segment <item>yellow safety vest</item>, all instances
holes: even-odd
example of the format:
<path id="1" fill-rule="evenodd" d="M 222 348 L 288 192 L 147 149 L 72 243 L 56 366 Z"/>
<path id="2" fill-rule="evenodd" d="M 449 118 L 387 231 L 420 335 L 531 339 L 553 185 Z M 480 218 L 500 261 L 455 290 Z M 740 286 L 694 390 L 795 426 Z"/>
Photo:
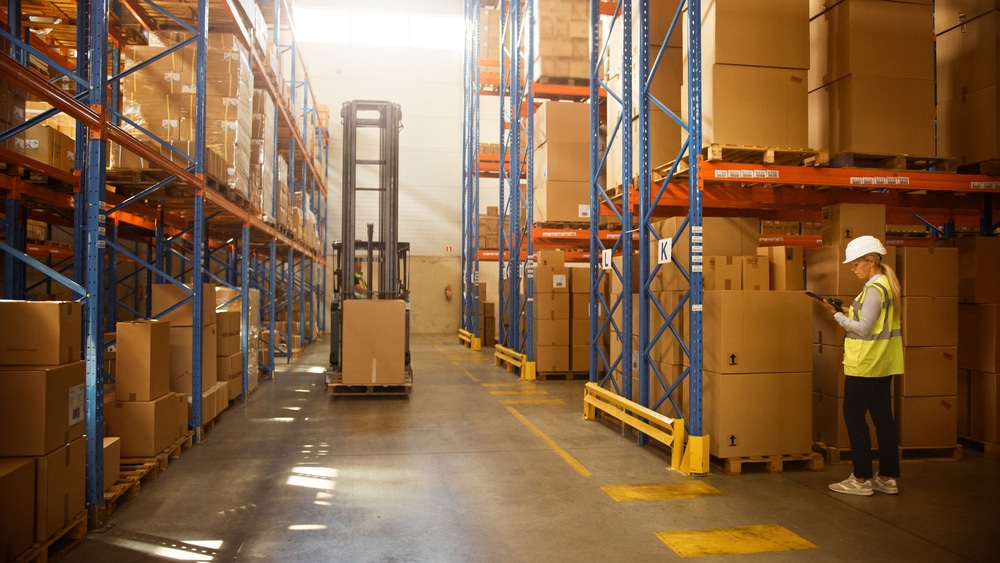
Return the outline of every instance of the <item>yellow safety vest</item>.
<path id="1" fill-rule="evenodd" d="M 367 298 L 367 291 L 368 287 L 363 274 L 359 272 L 355 272 L 355 285 L 361 285 L 365 291 L 361 292 L 355 291 L 355 297 L 360 299 Z"/>
<path id="2" fill-rule="evenodd" d="M 844 375 L 867 377 L 882 377 L 903 373 L 903 352 L 900 321 L 894 318 L 893 312 L 895 307 L 894 297 L 888 284 L 888 278 L 884 274 L 866 285 L 847 311 L 847 316 L 856 321 L 860 320 L 860 313 L 869 286 L 874 287 L 881 293 L 882 298 L 881 309 L 869 335 L 861 335 L 848 331 L 845 338 L 844 355 Z"/>

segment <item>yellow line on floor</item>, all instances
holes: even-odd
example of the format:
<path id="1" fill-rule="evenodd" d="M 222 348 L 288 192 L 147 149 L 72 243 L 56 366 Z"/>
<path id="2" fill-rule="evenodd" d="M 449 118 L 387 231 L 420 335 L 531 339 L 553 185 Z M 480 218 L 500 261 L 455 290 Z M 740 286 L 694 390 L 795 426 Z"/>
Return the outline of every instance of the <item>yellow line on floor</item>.
<path id="1" fill-rule="evenodd" d="M 555 404 L 565 404 L 561 399 L 504 399 L 499 401 L 501 405 L 532 405 Z"/>
<path id="2" fill-rule="evenodd" d="M 691 480 L 677 483 L 661 483 L 609 486 L 602 486 L 601 489 L 617 502 L 626 502 L 656 500 L 669 500 L 722 495 L 722 492 L 702 481 Z"/>
<path id="3" fill-rule="evenodd" d="M 534 386 L 534 383 L 529 383 L 516 382 L 512 383 L 483 383 L 482 386 L 485 387 L 515 387 Z"/>
<path id="4" fill-rule="evenodd" d="M 589 477 L 593 475 L 590 471 L 568 453 L 559 446 L 543 432 L 514 408 L 510 406 L 505 407 L 523 424 L 552 449 L 582 476 Z"/>
<path id="5" fill-rule="evenodd" d="M 439 346 L 436 344 L 432 345 L 441 353 L 447 357 L 468 377 L 474 382 L 480 382 L 473 374 L 463 367 L 452 357 L 447 353 Z"/>
<path id="6" fill-rule="evenodd" d="M 489 392 L 491 396 L 492 395 L 547 395 L 547 391 L 541 390 L 494 390 Z"/>
<path id="7" fill-rule="evenodd" d="M 758 525 L 754 526 L 661 532 L 654 534 L 682 558 L 772 552 L 794 550 L 813 549 L 819 547 L 780 525 Z"/>

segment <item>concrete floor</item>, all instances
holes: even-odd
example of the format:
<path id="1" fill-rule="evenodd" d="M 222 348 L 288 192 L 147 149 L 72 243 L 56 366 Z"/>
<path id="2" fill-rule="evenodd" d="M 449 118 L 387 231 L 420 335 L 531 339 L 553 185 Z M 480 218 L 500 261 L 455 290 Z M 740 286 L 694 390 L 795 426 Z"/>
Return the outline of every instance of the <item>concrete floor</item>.
<path id="1" fill-rule="evenodd" d="M 778 524 L 816 547 L 805 549 L 703 557 L 707 561 L 996 561 L 1000 550 L 1000 464 L 968 450 L 961 462 L 904 463 L 900 496 L 848 497 L 829 492 L 825 486 L 849 474 L 848 465 L 829 466 L 820 473 L 790 463 L 782 474 L 768 474 L 758 466 L 746 466 L 741 476 L 727 476 L 715 465 L 711 475 L 693 479 L 668 470 L 669 452 L 656 447 L 639 447 L 608 422 L 582 420 L 582 381 L 524 382 L 494 365 L 490 353 L 464 349 L 453 335 L 415 336 L 411 350 L 415 381 L 411 398 L 329 398 L 322 375 L 329 351 L 322 340 L 271 381 L 265 381 L 248 403 L 231 406 L 197 446 L 185 451 L 154 481 L 144 482 L 138 496 L 121 502 L 105 533 L 93 533 L 59 559 L 64 562 L 241 561 L 268 562 L 527 562 L 668 561 L 682 558 L 655 534 L 659 532 Z M 719 494 L 672 500 L 616 502 L 600 487 L 658 483 L 681 487 L 694 482 L 717 489 Z M 506 404 L 502 400 L 539 400 L 534 404 Z M 724 547 L 744 546 L 724 539 Z"/>

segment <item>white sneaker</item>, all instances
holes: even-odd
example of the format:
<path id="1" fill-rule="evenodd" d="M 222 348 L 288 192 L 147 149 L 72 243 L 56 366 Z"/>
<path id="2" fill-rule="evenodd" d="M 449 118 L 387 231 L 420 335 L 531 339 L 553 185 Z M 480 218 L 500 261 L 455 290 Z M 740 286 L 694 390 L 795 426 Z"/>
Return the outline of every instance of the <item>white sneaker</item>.
<path id="1" fill-rule="evenodd" d="M 874 477 L 870 480 L 873 490 L 881 492 L 886 494 L 895 495 L 899 493 L 897 482 L 895 478 L 891 478 L 884 482 L 879 476 L 877 472 Z"/>
<path id="2" fill-rule="evenodd" d="M 864 483 L 858 482 L 853 473 L 848 478 L 840 482 L 828 485 L 830 490 L 838 493 L 861 496 L 870 496 L 874 494 L 873 491 L 872 480 L 868 479 Z"/>

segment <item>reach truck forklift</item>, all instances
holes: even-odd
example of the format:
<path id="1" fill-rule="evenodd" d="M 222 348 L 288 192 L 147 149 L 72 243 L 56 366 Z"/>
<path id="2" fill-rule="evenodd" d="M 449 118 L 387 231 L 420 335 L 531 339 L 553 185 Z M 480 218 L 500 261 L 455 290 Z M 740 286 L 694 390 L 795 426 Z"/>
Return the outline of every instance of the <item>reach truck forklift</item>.
<path id="1" fill-rule="evenodd" d="M 330 323 L 331 344 L 329 369 L 326 378 L 329 395 L 410 395 L 413 378 L 410 362 L 409 333 L 409 243 L 398 241 L 399 184 L 398 178 L 399 132 L 402 126 L 400 104 L 385 101 L 352 100 L 344 103 L 341 112 L 343 127 L 343 176 L 341 240 L 331 243 L 334 268 Z M 359 239 L 356 230 L 359 209 L 375 214 L 367 224 L 367 239 Z"/>

